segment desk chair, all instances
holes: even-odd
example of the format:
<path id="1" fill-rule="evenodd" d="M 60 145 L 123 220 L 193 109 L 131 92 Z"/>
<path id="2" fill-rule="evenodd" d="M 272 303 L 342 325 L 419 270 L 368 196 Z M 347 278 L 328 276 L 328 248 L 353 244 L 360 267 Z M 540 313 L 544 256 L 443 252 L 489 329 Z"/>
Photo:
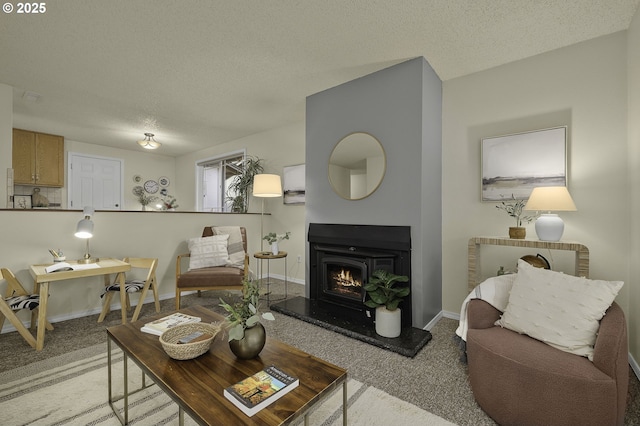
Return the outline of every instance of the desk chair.
<path id="1" fill-rule="evenodd" d="M 23 324 L 21 320 L 17 317 L 16 312 L 25 309 L 29 309 L 37 312 L 40 300 L 39 295 L 28 293 L 9 269 L 3 268 L 0 271 L 0 280 L 5 280 L 7 283 L 7 288 L 4 297 L 0 297 L 0 330 L 3 328 L 5 318 L 7 318 L 29 345 L 36 349 L 36 340 L 29 330 Z M 45 324 L 47 329 L 52 330 L 51 324 L 47 321 Z"/>
<path id="2" fill-rule="evenodd" d="M 126 305 L 121 307 L 122 312 L 126 315 L 125 310 L 130 309 L 130 304 L 129 293 L 140 292 L 140 297 L 138 303 L 131 320 L 133 322 L 137 320 L 139 315 L 148 290 L 151 288 L 154 296 L 156 312 L 160 313 L 160 307 L 156 276 L 156 271 L 158 262 L 158 258 L 139 258 L 128 257 L 123 259 L 123 261 L 130 264 L 132 269 L 143 269 L 147 270 L 146 280 L 135 279 L 131 280 L 125 279 Z M 102 311 L 98 319 L 99 323 L 103 321 L 106 315 L 111 309 L 111 303 L 114 293 L 120 292 L 120 285 L 116 280 L 113 284 L 106 286 L 101 297 L 105 298 Z"/>

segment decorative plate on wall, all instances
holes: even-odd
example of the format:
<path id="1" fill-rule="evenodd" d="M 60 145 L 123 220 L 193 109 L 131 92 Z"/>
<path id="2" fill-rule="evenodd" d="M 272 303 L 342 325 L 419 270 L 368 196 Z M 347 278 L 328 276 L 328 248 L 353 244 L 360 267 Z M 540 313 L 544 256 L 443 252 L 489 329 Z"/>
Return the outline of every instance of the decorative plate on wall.
<path id="1" fill-rule="evenodd" d="M 141 175 L 137 174 L 133 176 L 133 181 L 136 183 L 141 183 L 143 179 Z"/>
<path id="2" fill-rule="evenodd" d="M 138 185 L 133 187 L 132 192 L 134 195 L 139 196 L 144 193 L 144 189 L 142 186 Z"/>
<path id="3" fill-rule="evenodd" d="M 158 182 L 160 186 L 164 187 L 168 187 L 170 184 L 170 179 L 164 176 L 162 176 L 158 178 Z"/>

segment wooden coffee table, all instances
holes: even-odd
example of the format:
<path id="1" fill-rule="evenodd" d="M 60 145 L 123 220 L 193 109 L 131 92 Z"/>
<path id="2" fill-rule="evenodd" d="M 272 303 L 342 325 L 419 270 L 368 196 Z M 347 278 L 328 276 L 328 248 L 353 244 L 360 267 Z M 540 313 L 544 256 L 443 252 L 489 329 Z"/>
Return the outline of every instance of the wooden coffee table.
<path id="1" fill-rule="evenodd" d="M 148 377 L 179 405 L 179 424 L 183 424 L 185 410 L 197 423 L 206 425 L 221 424 L 272 425 L 288 424 L 304 414 L 306 425 L 308 410 L 342 384 L 343 390 L 343 424 L 347 425 L 347 371 L 288 345 L 268 337 L 265 347 L 257 358 L 250 360 L 240 360 L 230 351 L 227 339 L 220 335 L 216 336 L 208 352 L 192 360 L 181 361 L 173 360 L 164 352 L 157 336 L 141 332 L 140 328 L 147 322 L 168 315 L 166 313 L 134 322 L 107 328 L 108 356 L 108 386 L 109 404 L 123 425 L 128 423 L 128 398 L 130 394 L 127 383 L 127 358 L 132 359 Z M 286 371 L 300 379 L 299 386 L 250 418 L 225 398 L 222 390 L 271 364 L 282 367 Z M 112 376 L 111 347 L 113 341 L 124 353 L 124 394 L 116 397 L 112 393 Z M 203 322 L 221 321 L 224 317 L 200 306 L 195 306 L 178 311 L 191 315 L 201 317 Z M 115 408 L 114 403 L 124 399 L 124 416 Z"/>

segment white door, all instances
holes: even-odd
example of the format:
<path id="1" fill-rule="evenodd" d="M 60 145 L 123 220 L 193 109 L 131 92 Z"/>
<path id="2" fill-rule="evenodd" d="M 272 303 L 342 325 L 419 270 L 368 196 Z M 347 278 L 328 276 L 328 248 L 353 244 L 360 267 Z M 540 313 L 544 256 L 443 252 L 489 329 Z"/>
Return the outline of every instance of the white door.
<path id="1" fill-rule="evenodd" d="M 105 157 L 94 156 L 70 152 L 68 160 L 68 180 L 69 184 L 68 209 L 82 210 L 84 206 L 91 206 L 97 210 L 121 210 L 123 203 L 122 176 L 123 160 Z"/>

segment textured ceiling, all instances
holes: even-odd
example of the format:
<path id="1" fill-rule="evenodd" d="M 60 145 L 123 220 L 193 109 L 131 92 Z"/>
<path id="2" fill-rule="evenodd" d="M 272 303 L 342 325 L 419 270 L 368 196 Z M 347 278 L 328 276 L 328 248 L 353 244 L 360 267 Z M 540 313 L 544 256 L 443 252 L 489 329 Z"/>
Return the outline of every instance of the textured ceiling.
<path id="1" fill-rule="evenodd" d="M 304 103 L 307 96 L 414 57 L 424 56 L 442 80 L 455 78 L 596 37 L 627 29 L 640 0 L 227 0 L 48 0 L 43 15 L 0 14 L 0 82 L 14 87 L 14 126 L 63 135 L 71 140 L 137 150 L 141 149 L 135 143 L 146 131 L 156 133 L 155 139 L 164 145 L 155 153 L 175 156 L 304 120 Z M 26 90 L 42 95 L 37 102 L 27 102 L 22 98 Z"/>

